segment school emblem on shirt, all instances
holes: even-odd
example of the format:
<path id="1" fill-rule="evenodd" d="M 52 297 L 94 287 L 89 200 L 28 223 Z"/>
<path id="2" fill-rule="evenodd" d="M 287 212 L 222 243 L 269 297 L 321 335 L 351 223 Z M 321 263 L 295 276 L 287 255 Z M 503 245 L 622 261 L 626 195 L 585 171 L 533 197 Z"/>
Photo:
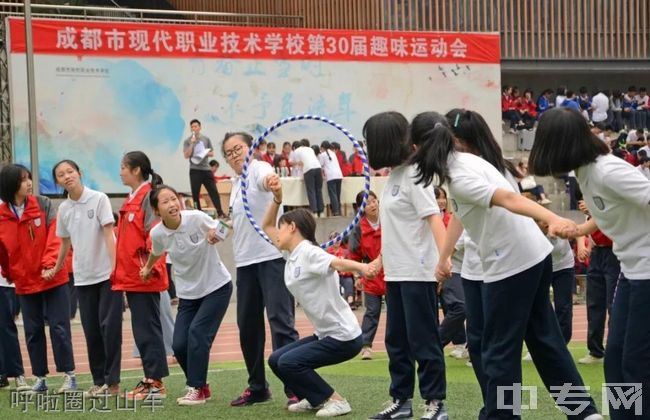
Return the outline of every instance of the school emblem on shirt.
<path id="1" fill-rule="evenodd" d="M 597 196 L 596 195 L 593 199 L 594 203 L 599 210 L 604 210 L 605 206 L 605 204 L 601 197 Z"/>
<path id="2" fill-rule="evenodd" d="M 458 211 L 458 206 L 455 200 L 453 199 L 451 199 L 452 206 L 454 213 L 457 213 Z"/>
<path id="3" fill-rule="evenodd" d="M 88 210 L 87 214 L 89 219 L 93 219 L 94 215 L 94 211 L 95 210 L 92 209 Z"/>
<path id="4" fill-rule="evenodd" d="M 34 222 L 33 222 L 36 227 L 40 227 L 41 225 L 41 218 L 34 219 Z"/>
<path id="5" fill-rule="evenodd" d="M 133 222 L 135 215 L 134 213 L 129 213 L 128 217 L 128 221 L 131 222 Z"/>
<path id="6" fill-rule="evenodd" d="M 399 185 L 395 185 L 392 187 L 391 194 L 393 196 L 397 196 L 399 193 L 400 186 Z"/>
<path id="7" fill-rule="evenodd" d="M 190 241 L 194 244 L 197 244 L 199 241 L 199 237 L 198 233 L 194 233 L 189 236 L 190 237 Z"/>
<path id="8" fill-rule="evenodd" d="M 294 277 L 297 278 L 299 277 L 301 269 L 300 267 L 295 267 L 294 272 Z"/>

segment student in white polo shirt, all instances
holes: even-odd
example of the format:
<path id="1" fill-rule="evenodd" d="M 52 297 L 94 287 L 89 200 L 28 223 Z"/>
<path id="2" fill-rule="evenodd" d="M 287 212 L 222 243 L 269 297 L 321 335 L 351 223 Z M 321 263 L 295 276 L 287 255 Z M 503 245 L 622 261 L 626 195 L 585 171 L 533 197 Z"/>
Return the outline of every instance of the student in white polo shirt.
<path id="1" fill-rule="evenodd" d="M 327 184 L 328 193 L 330 200 L 330 204 L 333 216 L 341 216 L 341 205 L 340 200 L 342 180 L 343 177 L 340 165 L 337 157 L 330 142 L 324 140 L 321 144 L 321 152 L 318 156 L 319 161 L 324 173 Z"/>
<path id="2" fill-rule="evenodd" d="M 370 167 L 378 168 L 391 167 L 391 173 L 384 189 L 380 207 L 382 234 L 381 255 L 372 263 L 380 268 L 383 263 L 386 285 L 386 305 L 387 309 L 385 343 L 389 358 L 389 372 L 391 377 L 390 394 L 394 402 L 370 419 L 398 419 L 413 417 L 412 400 L 415 386 L 416 360 L 420 394 L 425 401 L 425 408 L 421 419 L 446 420 L 448 415 L 443 401 L 446 397 L 445 363 L 438 328 L 438 306 L 434 273 L 438 258 L 438 249 L 444 241 L 445 228 L 432 186 L 415 185 L 415 166 L 408 164 L 408 158 L 414 148 L 419 147 L 410 142 L 408 131 L 408 122 L 404 116 L 396 112 L 385 112 L 373 116 L 364 123 L 363 133 L 367 142 Z"/>
<path id="3" fill-rule="evenodd" d="M 323 181 L 321 164 L 313 149 L 311 149 L 309 139 L 302 139 L 298 148 L 294 150 L 291 165 L 299 164 L 301 167 L 309 204 L 309 206 L 315 217 L 319 217 L 323 213 L 324 207 L 322 192 L 322 185 Z"/>
<path id="4" fill-rule="evenodd" d="M 275 175 L 268 180 L 268 187 L 274 196 L 261 224 L 265 232 L 279 250 L 284 251 L 287 262 L 284 273 L 286 286 L 301 306 L 315 329 L 315 334 L 283 347 L 273 352 L 267 361 L 274 373 L 293 391 L 300 401 L 287 407 L 290 412 L 316 411 L 316 417 L 331 417 L 343 415 L 352 411 L 350 404 L 316 373 L 315 369 L 344 362 L 355 357 L 362 349 L 362 333 L 355 315 L 339 292 L 338 271 L 356 271 L 371 277 L 377 273 L 369 271 L 369 266 L 355 261 L 338 258 L 328 253 L 317 245 L 315 238 L 316 223 L 313 215 L 304 209 L 293 210 L 277 218 L 282 201 L 282 187 L 279 177 Z"/>
<path id="5" fill-rule="evenodd" d="M 57 236 L 61 238 L 61 246 L 55 267 L 46 273 L 49 278 L 64 267 L 67 254 L 71 246 L 74 250 L 73 257 L 73 266 L 74 280 L 77 291 L 82 325 L 86 339 L 90 368 L 94 384 L 83 394 L 90 397 L 106 394 L 117 395 L 119 390 L 121 362 L 122 326 L 122 293 L 111 290 L 110 276 L 115 264 L 115 237 L 113 231 L 114 218 L 108 197 L 104 193 L 92 190 L 82 184 L 80 167 L 73 161 L 65 159 L 59 162 L 52 169 L 52 177 L 65 191 L 67 198 L 59 207 L 57 218 Z"/>
<path id="6" fill-rule="evenodd" d="M 157 260 L 166 252 L 171 259 L 179 302 L 172 347 L 174 354 L 185 374 L 188 388 L 187 394 L 177 400 L 177 404 L 189 406 L 203 404 L 210 398 L 210 391 L 207 382 L 207 373 L 211 346 L 228 307 L 232 291 L 231 277 L 221 261 L 218 251 L 211 243 L 216 243 L 216 229 L 219 222 L 198 210 L 182 210 L 182 205 L 177 192 L 169 186 L 161 185 L 150 193 L 151 206 L 163 222 L 151 229 L 152 251 L 145 266 L 141 271 L 141 276 L 146 282 Z"/>
<path id="7" fill-rule="evenodd" d="M 253 141 L 252 135 L 244 132 L 226 133 L 222 145 L 222 152 L 226 160 L 237 176 L 234 181 L 230 198 L 230 213 L 234 230 L 232 239 L 234 258 L 237 269 L 236 278 L 237 321 L 241 348 L 248 373 L 248 386 L 240 396 L 230 402 L 232 406 L 243 407 L 265 402 L 271 399 L 271 392 L 266 378 L 264 356 L 266 336 L 263 328 L 265 313 L 269 324 L 273 351 L 298 339 L 298 334 L 294 327 L 295 319 L 295 308 L 294 301 L 283 280 L 285 262 L 280 252 L 257 233 L 248 219 L 242 193 L 242 181 L 243 163 Z M 247 180 L 247 207 L 259 223 L 265 212 L 274 195 L 268 189 L 267 181 L 275 173 L 272 166 L 265 162 L 257 160 L 251 160 Z M 299 402 L 289 388 L 284 388 L 289 404 Z"/>
<path id="8" fill-rule="evenodd" d="M 447 238 L 441 252 L 436 275 L 442 279 L 451 275 L 450 257 L 464 227 L 469 235 L 478 246 L 483 269 L 483 303 L 484 325 L 482 340 L 481 360 L 486 379 L 485 418 L 515 418 L 512 403 L 518 391 L 504 392 L 498 387 L 521 383 L 521 355 L 524 338 L 535 361 L 536 368 L 548 388 L 571 383 L 574 387 L 584 385 L 564 341 L 549 300 L 549 288 L 552 276 L 551 245 L 530 217 L 546 221 L 551 235 L 577 228 L 574 222 L 559 217 L 516 192 L 511 182 L 490 163 L 473 154 L 455 151 L 457 141 L 464 150 L 471 146 L 472 138 L 455 138 L 449 129 L 445 118 L 434 112 L 426 112 L 415 117 L 411 124 L 411 139 L 421 145 L 410 159 L 418 168 L 416 182 L 428 185 L 433 182 L 448 183 L 452 206 L 456 217 L 450 221 Z M 556 404 L 572 411 L 576 401 L 585 406 L 579 418 L 591 420 L 602 420 L 589 394 L 573 397 L 570 402 L 557 397 Z"/>
<path id="9" fill-rule="evenodd" d="M 641 383 L 644 390 L 641 404 L 645 411 L 650 405 L 650 393 L 644 391 L 650 387 L 650 292 L 650 181 L 629 164 L 609 153 L 609 148 L 592 134 L 586 122 L 567 110 L 545 113 L 540 122 L 528 165 L 534 173 L 542 176 L 575 170 L 586 204 L 592 217 L 585 225 L 581 225 L 576 236 L 589 234 L 598 228 L 613 241 L 613 251 L 620 261 L 621 269 L 611 312 L 604 364 L 606 383 Z M 616 406 L 610 405 L 610 415 L 613 420 L 633 418 L 634 407 Z"/>

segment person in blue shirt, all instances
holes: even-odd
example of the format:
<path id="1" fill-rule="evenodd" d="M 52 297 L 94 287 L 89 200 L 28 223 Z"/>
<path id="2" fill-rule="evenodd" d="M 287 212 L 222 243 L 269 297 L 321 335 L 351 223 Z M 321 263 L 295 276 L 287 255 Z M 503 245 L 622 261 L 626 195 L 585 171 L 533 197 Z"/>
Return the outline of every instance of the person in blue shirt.
<path id="1" fill-rule="evenodd" d="M 550 99 L 552 97 L 553 93 L 552 89 L 545 89 L 542 93 L 538 98 L 537 103 L 538 118 L 547 110 L 551 108 L 552 106 Z"/>
<path id="2" fill-rule="evenodd" d="M 640 128 L 637 124 L 637 103 L 635 99 L 636 93 L 636 86 L 630 86 L 627 91 L 627 93 L 623 95 L 622 104 L 621 103 L 622 110 L 623 120 L 627 122 L 627 126 L 628 130 Z"/>
<path id="3" fill-rule="evenodd" d="M 575 94 L 572 90 L 568 90 L 567 93 L 566 98 L 559 106 L 566 108 L 569 108 L 574 109 L 580 112 L 580 107 L 577 101 Z"/>

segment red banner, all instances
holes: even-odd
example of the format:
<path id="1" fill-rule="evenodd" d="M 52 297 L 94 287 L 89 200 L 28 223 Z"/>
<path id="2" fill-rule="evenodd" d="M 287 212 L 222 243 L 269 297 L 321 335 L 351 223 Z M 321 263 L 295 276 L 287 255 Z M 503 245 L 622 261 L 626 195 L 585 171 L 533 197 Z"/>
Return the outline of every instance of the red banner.
<path id="1" fill-rule="evenodd" d="M 130 56 L 160 58 L 286 59 L 293 60 L 405 62 L 442 63 L 485 63 L 498 64 L 500 60 L 500 43 L 498 34 L 435 32 L 396 32 L 276 28 L 146 24 L 135 23 L 33 19 L 34 53 L 41 54 L 88 56 Z M 24 20 L 20 18 L 10 18 L 10 51 L 15 54 L 26 50 Z"/>

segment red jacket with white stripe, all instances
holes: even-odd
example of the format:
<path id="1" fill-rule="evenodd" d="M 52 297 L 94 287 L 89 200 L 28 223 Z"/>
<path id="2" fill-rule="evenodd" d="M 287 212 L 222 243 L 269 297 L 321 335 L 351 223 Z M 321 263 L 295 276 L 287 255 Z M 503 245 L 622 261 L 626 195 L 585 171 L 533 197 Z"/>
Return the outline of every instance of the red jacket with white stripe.
<path id="1" fill-rule="evenodd" d="M 19 220 L 7 203 L 0 204 L 0 263 L 3 275 L 10 282 L 15 283 L 16 294 L 23 295 L 38 293 L 59 286 L 68 282 L 68 271 L 60 270 L 50 281 L 41 277 L 42 270 L 55 267 L 61 241 L 56 235 L 56 213 L 51 202 L 47 197 L 37 196 L 27 196 L 24 211 Z"/>
<path id="2" fill-rule="evenodd" d="M 152 186 L 148 182 L 138 190 L 135 196 L 130 199 L 125 200 L 120 210 L 117 232 L 116 253 L 116 266 L 112 276 L 112 290 L 135 292 L 161 292 L 168 289 L 168 278 L 166 269 L 165 254 L 154 265 L 150 278 L 145 281 L 140 277 L 140 270 L 146 263 L 151 250 L 151 240 L 149 236 L 150 230 L 159 220 L 147 227 L 146 217 L 147 213 L 152 211 L 149 203 L 148 196 Z"/>

